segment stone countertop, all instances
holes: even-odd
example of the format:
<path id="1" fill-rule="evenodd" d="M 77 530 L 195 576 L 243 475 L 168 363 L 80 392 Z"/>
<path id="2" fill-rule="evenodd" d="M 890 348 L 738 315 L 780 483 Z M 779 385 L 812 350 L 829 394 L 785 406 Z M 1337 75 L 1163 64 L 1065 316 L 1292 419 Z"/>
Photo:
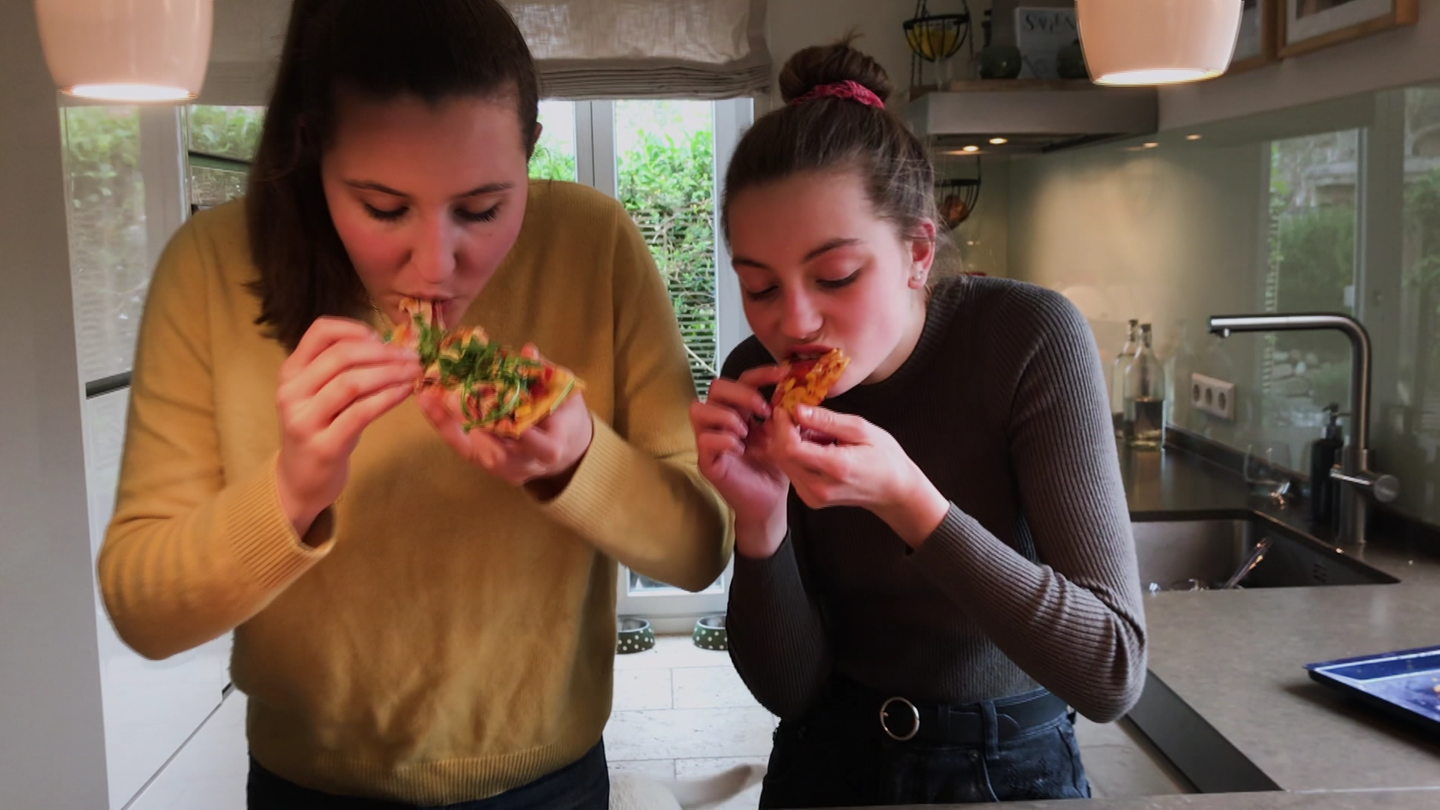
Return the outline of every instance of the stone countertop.
<path id="1" fill-rule="evenodd" d="M 1126 798 L 1008 803 L 1002 806 L 1008 810 L 1157 810 L 1434 810 L 1440 806 L 1440 790 L 1400 790 L 1394 791 L 1322 792 L 1278 792 L 1197 794 Z M 952 805 L 953 810 L 970 805 Z M 926 810 L 936 810 L 934 805 Z"/>
<path id="2" fill-rule="evenodd" d="M 1280 787 L 1284 792 L 1225 793 L 1089 800 L 1084 806 L 1107 810 L 1247 810 L 1254 808 L 1313 808 L 1320 810 L 1440 808 L 1440 738 L 1356 704 L 1310 680 L 1303 664 L 1440 643 L 1440 561 L 1380 537 L 1361 550 L 1339 549 L 1400 579 L 1398 584 L 1157 593 L 1146 597 L 1150 671 Z M 1279 511 L 1255 504 L 1242 482 L 1224 470 L 1183 452 L 1147 453 L 1121 451 L 1121 459 L 1131 511 L 1136 520 L 1185 519 L 1260 511 L 1325 540 L 1327 532 L 1310 532 L 1301 510 Z M 1076 807 L 1072 802 L 1013 803 L 1016 809 Z"/>
<path id="3" fill-rule="evenodd" d="M 1400 579 L 1398 584 L 1158 593 L 1146 597 L 1151 671 L 1253 763 L 1286 791 L 1343 791 L 1424 788 L 1440 790 L 1440 739 L 1352 702 L 1310 680 L 1303 664 L 1440 643 L 1440 562 L 1380 537 L 1373 538 L 1363 549 L 1336 549 Z M 1187 454 L 1173 452 L 1121 454 L 1133 514 L 1140 520 L 1181 513 L 1255 509 L 1308 532 L 1304 512 L 1256 508 L 1242 482 L 1219 468 Z M 1429 807 L 1440 807 L 1439 791 L 1427 797 Z"/>

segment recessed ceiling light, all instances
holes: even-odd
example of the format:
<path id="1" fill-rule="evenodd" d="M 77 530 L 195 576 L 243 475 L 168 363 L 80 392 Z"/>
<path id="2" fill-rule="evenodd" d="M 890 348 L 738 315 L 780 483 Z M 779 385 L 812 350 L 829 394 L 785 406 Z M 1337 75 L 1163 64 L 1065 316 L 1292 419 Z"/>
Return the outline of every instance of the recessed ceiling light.
<path id="1" fill-rule="evenodd" d="M 1001 137 L 990 138 L 989 142 L 993 145 L 1002 145 L 1008 142 L 1007 138 Z"/>
<path id="2" fill-rule="evenodd" d="M 1196 141 L 1202 139 L 1203 136 L 1199 134 L 1191 134 L 1186 136 L 1186 139 L 1190 141 Z"/>
<path id="3" fill-rule="evenodd" d="M 979 152 L 979 147 L 975 145 L 968 145 L 963 147 L 962 151 L 968 153 Z"/>
<path id="4" fill-rule="evenodd" d="M 1143 144 L 1143 147 L 1149 149 L 1153 148 L 1157 148 L 1160 144 L 1157 142 L 1147 142 Z"/>

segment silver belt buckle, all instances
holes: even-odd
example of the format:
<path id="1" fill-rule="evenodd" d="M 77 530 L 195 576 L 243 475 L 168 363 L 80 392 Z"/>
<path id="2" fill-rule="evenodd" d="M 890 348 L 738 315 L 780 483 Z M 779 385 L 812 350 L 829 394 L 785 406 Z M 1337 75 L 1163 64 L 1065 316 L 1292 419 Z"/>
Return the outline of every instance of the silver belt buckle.
<path id="1" fill-rule="evenodd" d="M 917 707 L 906 698 L 897 696 L 887 699 L 882 705 L 879 713 L 880 725 L 887 736 L 896 741 L 902 742 L 910 740 L 919 732 L 920 716 Z M 888 727 L 889 709 L 891 705 L 897 703 L 908 708 L 913 722 L 912 727 L 908 733 L 903 736 L 897 735 Z"/>

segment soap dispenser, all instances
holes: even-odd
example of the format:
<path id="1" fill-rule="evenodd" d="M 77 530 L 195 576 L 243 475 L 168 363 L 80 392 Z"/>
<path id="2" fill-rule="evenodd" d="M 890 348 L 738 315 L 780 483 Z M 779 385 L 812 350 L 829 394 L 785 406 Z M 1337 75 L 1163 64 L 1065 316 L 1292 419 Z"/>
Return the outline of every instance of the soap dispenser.
<path id="1" fill-rule="evenodd" d="M 1332 523 L 1337 507 L 1337 483 L 1331 476 L 1331 468 L 1340 461 L 1344 443 L 1341 427 L 1339 423 L 1339 406 L 1334 402 L 1324 408 L 1326 423 L 1323 437 L 1312 442 L 1310 446 L 1310 469 L 1311 491 L 1309 503 L 1311 520 L 1315 525 L 1326 526 Z"/>

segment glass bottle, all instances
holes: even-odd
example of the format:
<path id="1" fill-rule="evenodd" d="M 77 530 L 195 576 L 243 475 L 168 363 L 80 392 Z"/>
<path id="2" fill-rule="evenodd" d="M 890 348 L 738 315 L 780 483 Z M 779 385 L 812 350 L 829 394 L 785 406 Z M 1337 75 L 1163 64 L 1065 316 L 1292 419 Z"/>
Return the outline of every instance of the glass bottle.
<path id="1" fill-rule="evenodd" d="M 1123 440 L 1126 434 L 1124 426 L 1125 405 L 1124 400 L 1124 387 L 1126 370 L 1139 346 L 1139 321 L 1131 318 L 1128 322 L 1126 342 L 1112 364 L 1110 384 L 1110 399 L 1113 425 L 1116 439 Z"/>
<path id="2" fill-rule="evenodd" d="M 1191 403 L 1191 380 L 1198 367 L 1198 358 L 1190 342 L 1190 323 L 1186 318 L 1178 321 L 1179 340 L 1175 350 L 1163 362 L 1166 378 L 1166 424 L 1179 426 L 1192 431 L 1199 431 Z"/>
<path id="3" fill-rule="evenodd" d="M 1141 324 L 1141 345 L 1124 374 L 1125 430 L 1127 447 L 1144 450 L 1160 450 L 1164 443 L 1165 409 L 1165 374 L 1163 365 L 1153 352 L 1151 324 Z"/>

